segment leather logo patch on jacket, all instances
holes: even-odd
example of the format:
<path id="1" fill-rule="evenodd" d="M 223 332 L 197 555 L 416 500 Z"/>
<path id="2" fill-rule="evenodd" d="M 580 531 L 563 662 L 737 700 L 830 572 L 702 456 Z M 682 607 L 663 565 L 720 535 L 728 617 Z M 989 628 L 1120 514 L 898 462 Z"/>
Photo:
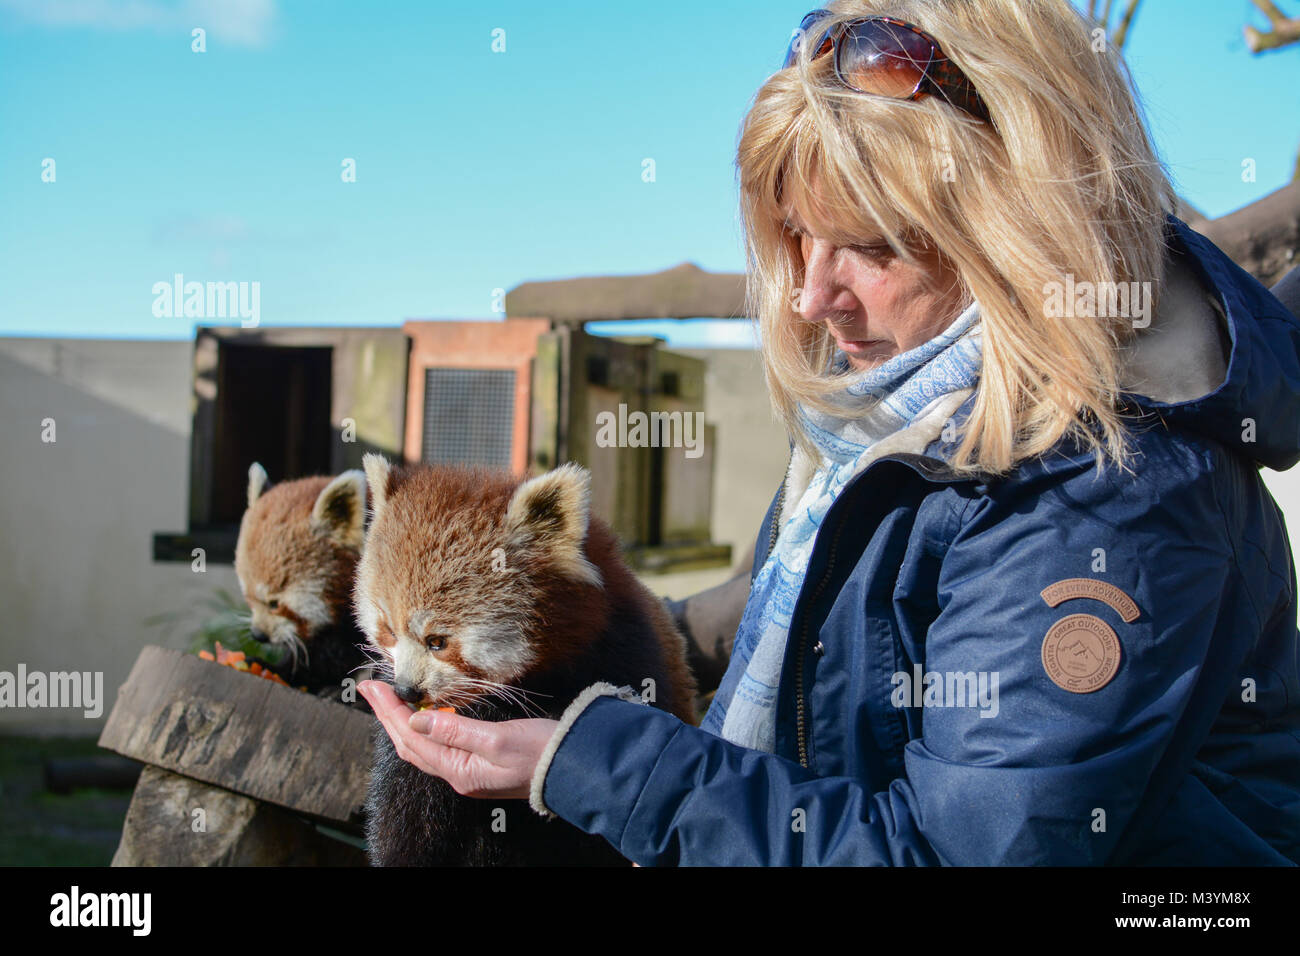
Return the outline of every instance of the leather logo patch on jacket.
<path id="1" fill-rule="evenodd" d="M 1043 600 L 1051 607 L 1055 607 L 1067 600 L 1078 598 L 1090 598 L 1106 604 L 1116 611 L 1127 624 L 1136 620 L 1140 613 L 1136 604 L 1130 596 L 1119 588 L 1107 582 L 1091 578 L 1069 578 L 1057 582 L 1045 588 L 1040 592 Z"/>
<path id="2" fill-rule="evenodd" d="M 1046 634 L 1042 647 L 1043 666 L 1051 680 L 1063 689 L 1075 693 L 1090 693 L 1103 687 L 1113 679 L 1120 663 L 1121 649 L 1116 632 L 1104 621 L 1095 615 L 1080 613 L 1066 616 L 1054 624 Z M 1140 617 L 1140 611 L 1133 599 L 1121 589 L 1105 581 L 1081 577 L 1061 580 L 1043 589 L 1039 594 L 1049 607 L 1055 607 L 1068 600 L 1083 598 L 1099 601 L 1114 609 L 1125 623 L 1130 623 Z"/>
<path id="3" fill-rule="evenodd" d="M 1048 675 L 1059 687 L 1074 693 L 1090 693 L 1104 687 L 1114 676 L 1118 669 L 1121 655 L 1119 640 L 1114 631 L 1106 622 L 1091 614 L 1072 614 L 1056 622 L 1048 631 L 1042 646 L 1042 662 Z"/>

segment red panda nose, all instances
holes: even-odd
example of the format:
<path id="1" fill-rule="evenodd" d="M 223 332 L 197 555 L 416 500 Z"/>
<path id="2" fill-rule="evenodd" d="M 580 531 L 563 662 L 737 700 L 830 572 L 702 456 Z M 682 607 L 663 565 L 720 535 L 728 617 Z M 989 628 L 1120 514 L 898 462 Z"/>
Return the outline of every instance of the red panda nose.
<path id="1" fill-rule="evenodd" d="M 260 643 L 266 643 L 270 641 L 270 636 L 254 627 L 251 631 L 251 637 Z"/>
<path id="2" fill-rule="evenodd" d="M 394 687 L 395 692 L 399 699 L 408 703 L 415 703 L 419 701 L 423 698 L 423 693 L 417 688 L 406 684 L 396 683 Z"/>

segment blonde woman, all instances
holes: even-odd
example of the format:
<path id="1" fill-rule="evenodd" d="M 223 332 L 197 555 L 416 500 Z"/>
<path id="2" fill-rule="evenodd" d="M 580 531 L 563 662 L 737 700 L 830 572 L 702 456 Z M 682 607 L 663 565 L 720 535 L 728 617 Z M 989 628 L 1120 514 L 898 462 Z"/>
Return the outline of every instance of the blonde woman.
<path id="1" fill-rule="evenodd" d="M 403 756 L 469 795 L 522 798 L 606 839 L 639 864 L 1280 864 L 1300 862 L 1300 706 L 1294 573 L 1283 522 L 1256 469 L 1290 467 L 1300 456 L 1300 325 L 1268 291 L 1171 214 L 1175 197 L 1149 143 L 1121 61 L 1064 0 L 845 0 L 805 17 L 783 67 L 762 86 L 745 121 L 737 155 L 753 298 L 772 403 L 791 433 L 792 464 L 761 529 L 751 588 L 727 672 L 700 729 L 597 684 L 556 720 L 487 724 L 438 713 L 410 718 L 383 684 L 366 688 Z"/>

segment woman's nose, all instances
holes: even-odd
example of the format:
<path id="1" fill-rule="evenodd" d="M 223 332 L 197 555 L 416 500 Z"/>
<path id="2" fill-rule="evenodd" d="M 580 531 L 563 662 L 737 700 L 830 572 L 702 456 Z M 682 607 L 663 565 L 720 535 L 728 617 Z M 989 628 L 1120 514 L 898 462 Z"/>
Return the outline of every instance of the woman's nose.
<path id="1" fill-rule="evenodd" d="M 835 300 L 845 292 L 835 273 L 835 248 L 828 242 L 816 239 L 805 252 L 803 284 L 796 292 L 794 310 L 805 322 L 820 323 L 829 312 L 844 312 L 843 304 Z"/>

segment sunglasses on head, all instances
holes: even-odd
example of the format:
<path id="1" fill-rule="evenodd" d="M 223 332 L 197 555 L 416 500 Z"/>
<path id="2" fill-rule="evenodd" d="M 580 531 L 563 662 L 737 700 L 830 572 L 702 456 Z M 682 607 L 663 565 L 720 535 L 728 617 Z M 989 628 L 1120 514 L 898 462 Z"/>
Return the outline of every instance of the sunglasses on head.
<path id="1" fill-rule="evenodd" d="M 833 51 L 835 73 L 842 83 L 858 92 L 902 99 L 914 100 L 925 94 L 935 95 L 985 121 L 990 121 L 988 110 L 971 82 L 943 52 L 935 39 L 915 26 L 900 20 L 884 16 L 866 17 L 840 23 L 818 33 L 814 27 L 832 13 L 820 8 L 805 15 L 787 50 L 783 67 L 790 67 L 796 60 L 803 44 L 811 36 L 817 36 L 810 58 L 815 59 Z"/>

